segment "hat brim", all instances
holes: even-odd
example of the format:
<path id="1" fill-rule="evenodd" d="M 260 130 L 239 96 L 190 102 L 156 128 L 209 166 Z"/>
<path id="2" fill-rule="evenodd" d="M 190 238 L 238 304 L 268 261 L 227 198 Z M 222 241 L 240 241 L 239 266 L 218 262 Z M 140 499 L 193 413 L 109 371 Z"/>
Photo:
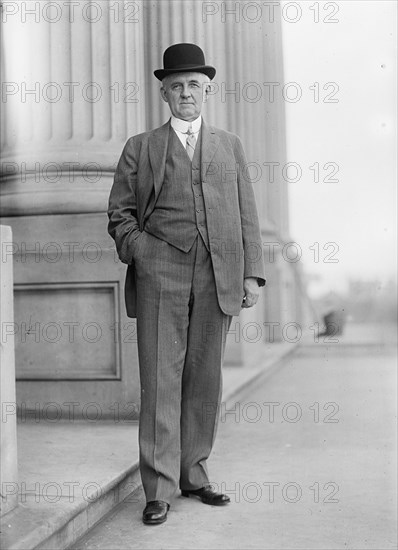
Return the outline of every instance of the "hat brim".
<path id="1" fill-rule="evenodd" d="M 190 72 L 199 72 L 205 74 L 212 80 L 216 73 L 216 69 L 211 66 L 206 65 L 204 66 L 190 66 L 181 68 L 169 69 L 163 69 L 155 70 L 154 73 L 155 77 L 161 81 L 167 76 L 172 74 Z"/>

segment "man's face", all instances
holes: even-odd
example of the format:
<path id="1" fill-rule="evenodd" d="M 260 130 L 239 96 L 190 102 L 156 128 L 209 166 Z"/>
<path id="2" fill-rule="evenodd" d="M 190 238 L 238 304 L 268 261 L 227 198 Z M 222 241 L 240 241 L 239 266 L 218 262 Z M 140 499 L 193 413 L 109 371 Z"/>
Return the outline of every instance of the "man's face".
<path id="1" fill-rule="evenodd" d="M 177 118 L 187 121 L 193 121 L 200 115 L 202 107 L 206 94 L 207 84 L 210 80 L 205 74 L 193 72 L 191 73 L 178 73 L 168 76 L 162 81 L 161 94 L 164 101 L 167 102 L 173 115 Z"/>

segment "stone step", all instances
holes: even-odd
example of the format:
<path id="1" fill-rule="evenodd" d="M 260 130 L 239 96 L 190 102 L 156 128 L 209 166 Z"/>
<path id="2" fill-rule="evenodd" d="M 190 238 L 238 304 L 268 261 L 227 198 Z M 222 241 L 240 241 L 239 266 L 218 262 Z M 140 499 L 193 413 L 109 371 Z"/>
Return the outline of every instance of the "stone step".
<path id="1" fill-rule="evenodd" d="M 3 486 L 2 496 L 4 500 L 17 490 L 20 505 L 2 518 L 2 533 L 1 548 L 5 550 L 64 550 L 72 545 L 99 522 L 119 504 L 141 486 L 138 464 L 138 423 L 129 421 L 117 423 L 110 421 L 93 422 L 81 421 L 46 422 L 42 420 L 38 422 L 31 421 L 17 424 L 19 480 L 18 484 Z M 256 347 L 258 353 L 254 354 L 254 348 L 245 367 L 227 367 L 223 369 L 224 386 L 222 401 L 227 409 L 232 408 L 243 390 L 247 390 L 263 376 L 274 372 L 284 357 L 294 352 L 296 346 L 283 342 Z"/>
<path id="2" fill-rule="evenodd" d="M 3 484 L 3 498 L 17 491 L 19 502 L 18 507 L 1 518 L 2 534 L 1 547 L 8 550 L 53 549 L 61 550 L 66 548 L 90 529 L 141 484 L 138 466 L 138 424 L 122 425 L 111 423 L 92 424 L 77 422 L 69 424 L 63 422 L 53 425 L 28 423 L 18 426 L 19 482 L 17 486 Z"/>

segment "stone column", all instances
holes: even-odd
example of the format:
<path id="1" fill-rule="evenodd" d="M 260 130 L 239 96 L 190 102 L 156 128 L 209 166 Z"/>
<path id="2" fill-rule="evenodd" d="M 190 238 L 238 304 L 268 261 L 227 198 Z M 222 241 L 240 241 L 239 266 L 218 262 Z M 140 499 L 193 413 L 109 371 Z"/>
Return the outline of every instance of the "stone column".
<path id="1" fill-rule="evenodd" d="M 145 129 L 145 95 L 139 87 L 144 82 L 142 62 L 143 43 L 141 2 L 98 2 L 86 0 L 81 3 L 60 1 L 45 3 L 29 0 L 19 5 L 15 2 L 3 2 L 3 91 L 3 116 L 6 121 L 2 137 L 2 179 L 1 194 L 3 215 L 20 215 L 79 212 L 96 212 L 105 210 L 115 162 L 127 137 Z"/>
<path id="2" fill-rule="evenodd" d="M 2 2 L 2 39 L 3 121 L 0 199 L 2 220 L 13 227 L 15 270 L 15 296 L 17 376 L 17 398 L 28 411 L 37 403 L 55 402 L 63 413 L 62 403 L 69 401 L 78 403 L 74 410 L 81 413 L 89 402 L 98 404 L 99 418 L 113 415 L 115 402 L 131 418 L 137 413 L 139 400 L 138 371 L 134 345 L 136 332 L 134 322 L 126 318 L 123 291 L 125 268 L 115 257 L 114 243 L 107 234 L 107 203 L 115 166 L 127 138 L 146 129 L 144 81 L 144 39 L 141 1 L 96 1 Z"/>
<path id="3" fill-rule="evenodd" d="M 11 228 L 0 224 L 0 324 L 1 330 L 0 353 L 1 375 L 1 487 L 1 516 L 11 510 L 17 505 L 18 489 L 17 441 L 16 434 L 16 411 L 14 337 L 15 327 L 14 322 L 13 299 L 13 276 L 12 253 L 13 245 Z"/>

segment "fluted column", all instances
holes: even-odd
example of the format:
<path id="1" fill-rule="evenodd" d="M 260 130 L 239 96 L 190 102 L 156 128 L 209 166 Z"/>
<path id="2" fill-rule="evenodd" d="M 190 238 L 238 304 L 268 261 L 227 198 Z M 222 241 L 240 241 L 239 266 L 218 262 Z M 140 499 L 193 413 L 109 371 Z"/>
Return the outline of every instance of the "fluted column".
<path id="1" fill-rule="evenodd" d="M 140 87 L 144 82 L 143 63 L 142 4 L 140 0 L 133 2 L 97 2 L 86 0 L 78 4 L 58 0 L 47 4 L 31 1 L 24 2 L 19 6 L 14 2 L 3 2 L 3 54 L 4 58 L 3 89 L 3 115 L 6 121 L 2 139 L 2 214 L 9 215 L 89 211 L 104 211 L 115 164 L 127 136 L 145 130 L 145 95 Z"/>
<path id="2" fill-rule="evenodd" d="M 126 267 L 118 262 L 113 243 L 107 232 L 107 204 L 115 166 L 127 138 L 146 129 L 143 16 L 141 0 L 94 0 L 41 2 L 37 1 L 6 2 L 2 2 L 2 78 L 3 84 L 0 201 L 0 212 L 4 222 L 13 228 L 15 324 L 18 329 L 16 348 L 17 401 L 29 410 L 39 403 L 76 401 L 80 404 L 75 414 L 82 414 L 85 403 L 97 401 L 103 414 L 109 414 L 113 403 L 139 403 L 138 365 L 132 350 L 135 331 L 135 324 L 126 318 L 123 291 Z M 57 327 L 58 336 L 51 344 L 43 331 L 48 326 Z M 87 327 L 95 327 L 100 337 L 94 342 L 86 332 Z M 70 336 L 65 330 L 68 325 L 80 329 Z M 28 328 L 35 326 L 36 338 Z"/>
<path id="3" fill-rule="evenodd" d="M 175 1 L 97 2 L 86 0 L 77 7 L 62 0 L 47 4 L 46 12 L 40 9 L 40 4 L 32 0 L 22 3 L 26 12 L 24 20 L 21 7 L 14 15 L 16 2 L 3 2 L 6 23 L 3 27 L 3 43 L 5 94 L 3 108 L 5 122 L 2 139 L 3 173 L 2 199 L 4 208 L 14 214 L 21 209 L 40 208 L 38 190 L 47 207 L 58 209 L 60 203 L 73 210 L 73 197 L 78 192 L 88 208 L 96 211 L 103 204 L 109 184 L 110 173 L 123 143 L 129 135 L 155 127 L 168 119 L 168 108 L 159 98 L 158 84 L 153 75 L 154 68 L 162 67 L 162 51 L 170 44 L 181 41 L 191 41 L 203 46 L 208 60 L 218 68 L 213 89 L 204 110 L 204 116 L 209 122 L 237 133 L 242 137 L 256 182 L 255 189 L 263 223 L 267 227 L 270 220 L 284 233 L 288 231 L 287 195 L 286 184 L 280 173 L 285 160 L 284 109 L 281 91 L 283 84 L 283 68 L 279 11 L 275 8 L 272 21 L 267 10 L 260 14 L 247 10 L 247 3 L 211 2 L 213 13 L 200 2 Z M 78 175 L 97 170 L 103 171 L 103 178 L 91 185 L 89 176 L 82 182 Z M 268 163 L 280 162 L 275 181 L 270 181 Z M 274 99 L 270 95 L 270 82 L 279 82 Z M 51 205 L 50 193 L 61 193 Z M 40 172 L 44 172 L 44 188 L 37 180 L 43 179 Z M 28 181 L 35 180 L 34 191 Z M 12 190 L 7 184 L 11 180 Z"/>

